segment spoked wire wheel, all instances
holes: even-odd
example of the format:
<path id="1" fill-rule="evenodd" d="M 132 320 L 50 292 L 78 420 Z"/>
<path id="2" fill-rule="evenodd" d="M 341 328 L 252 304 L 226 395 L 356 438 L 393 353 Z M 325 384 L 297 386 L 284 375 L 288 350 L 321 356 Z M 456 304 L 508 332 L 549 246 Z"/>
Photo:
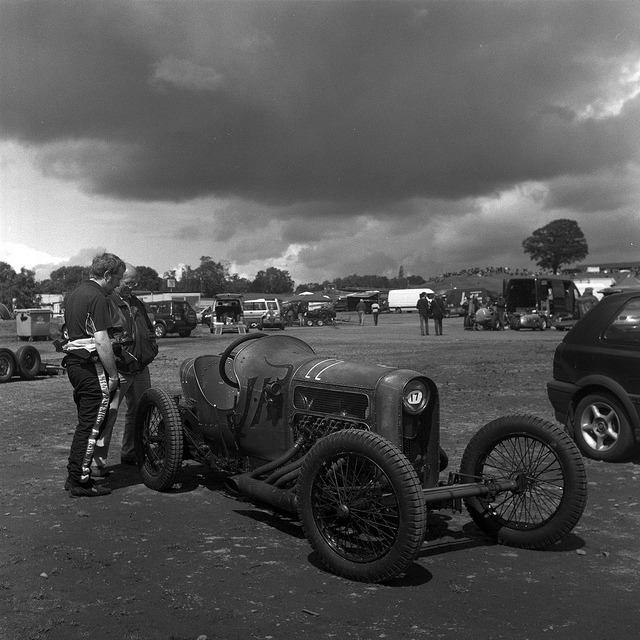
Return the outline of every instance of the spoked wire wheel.
<path id="1" fill-rule="evenodd" d="M 135 446 L 138 466 L 145 485 L 157 491 L 165 491 L 171 488 L 176 480 L 182 464 L 183 448 L 183 437 L 180 415 L 171 396 L 159 389 L 152 388 L 146 391 L 141 398 L 136 415 Z"/>
<path id="2" fill-rule="evenodd" d="M 424 540 L 426 527 L 426 509 L 421 486 L 414 469 L 399 449 L 378 434 L 359 430 L 345 430 L 328 436 L 318 441 L 304 460 L 297 489 L 299 515 L 307 538 L 325 566 L 338 575 L 365 582 L 378 582 L 390 579 L 405 571 L 415 558 Z"/>
<path id="3" fill-rule="evenodd" d="M 501 543 L 529 549 L 541 549 L 553 544 L 570 532 L 580 519 L 586 505 L 587 492 L 586 473 L 582 456 L 573 442 L 561 428 L 533 416 L 521 415 L 500 418 L 487 424 L 470 441 L 463 456 L 460 472 L 465 482 L 492 480 L 498 481 L 513 480 L 518 488 L 489 497 L 473 497 L 466 500 L 466 506 L 475 523 L 486 533 Z"/>

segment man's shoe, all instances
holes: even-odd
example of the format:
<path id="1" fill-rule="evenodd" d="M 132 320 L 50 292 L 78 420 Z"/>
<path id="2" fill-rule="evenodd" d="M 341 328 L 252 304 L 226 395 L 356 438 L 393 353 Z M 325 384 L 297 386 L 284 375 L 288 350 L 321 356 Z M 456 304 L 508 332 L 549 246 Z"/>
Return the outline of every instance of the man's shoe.
<path id="1" fill-rule="evenodd" d="M 108 495 L 111 493 L 111 489 L 103 485 L 99 485 L 91 482 L 81 485 L 71 485 L 69 482 L 65 483 L 65 489 L 69 483 L 69 489 L 68 489 L 70 497 L 96 497 Z"/>

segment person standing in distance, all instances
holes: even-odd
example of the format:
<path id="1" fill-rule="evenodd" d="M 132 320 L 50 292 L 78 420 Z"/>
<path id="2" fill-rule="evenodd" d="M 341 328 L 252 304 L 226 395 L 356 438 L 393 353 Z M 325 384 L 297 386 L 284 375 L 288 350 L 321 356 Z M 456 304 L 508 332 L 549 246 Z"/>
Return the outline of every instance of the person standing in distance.
<path id="1" fill-rule="evenodd" d="M 416 307 L 419 313 L 421 334 L 422 336 L 429 335 L 429 324 L 428 322 L 430 310 L 430 305 L 427 296 L 426 292 L 421 292 Z"/>
<path id="2" fill-rule="evenodd" d="M 374 326 L 378 326 L 378 318 L 380 310 L 380 306 L 378 302 L 374 301 L 371 307 L 371 311 L 373 316 Z"/>
<path id="3" fill-rule="evenodd" d="M 430 302 L 430 314 L 434 321 L 435 335 L 443 335 L 443 326 L 442 321 L 445 315 L 445 306 L 441 297 L 436 295 L 436 296 L 431 295 Z"/>
<path id="4" fill-rule="evenodd" d="M 588 311 L 598 304 L 599 300 L 593 293 L 593 287 L 587 287 L 582 295 L 577 298 L 577 306 L 579 313 L 580 318 L 584 317 Z"/>
<path id="5" fill-rule="evenodd" d="M 358 313 L 358 319 L 359 325 L 364 325 L 365 316 L 366 310 L 366 305 L 364 301 L 365 300 L 361 298 L 358 303 L 356 307 L 357 315 Z"/>
<path id="6" fill-rule="evenodd" d="M 64 361 L 69 380 L 74 390 L 73 396 L 76 404 L 78 421 L 71 445 L 67 468 L 68 476 L 65 486 L 71 497 L 91 497 L 111 494 L 110 488 L 95 483 L 90 474 L 96 440 L 100 437 L 110 410 L 110 404 L 119 389 L 119 379 L 110 334 L 113 324 L 107 297 L 119 284 L 125 270 L 125 264 L 116 254 L 104 253 L 94 257 L 90 270 L 90 279 L 83 282 L 69 294 L 65 307 L 65 322 L 69 335 L 69 340 L 62 348 L 65 353 Z"/>
<path id="7" fill-rule="evenodd" d="M 153 324 L 149 318 L 143 302 L 136 297 L 131 290 L 137 286 L 138 272 L 133 265 L 126 263 L 126 268 L 120 284 L 110 296 L 115 328 L 116 352 L 116 362 L 120 379 L 120 387 L 114 404 L 119 408 L 126 398 L 126 408 L 124 429 L 119 461 L 123 464 L 136 464 L 134 441 L 135 417 L 138 404 L 143 393 L 151 387 L 150 375 L 148 367 L 158 353 Z M 113 429 L 117 419 L 117 413 L 109 412 L 103 433 L 96 443 L 94 458 L 95 468 L 92 468 L 92 475 L 106 477 L 110 473 L 104 470 L 109 450 Z"/>

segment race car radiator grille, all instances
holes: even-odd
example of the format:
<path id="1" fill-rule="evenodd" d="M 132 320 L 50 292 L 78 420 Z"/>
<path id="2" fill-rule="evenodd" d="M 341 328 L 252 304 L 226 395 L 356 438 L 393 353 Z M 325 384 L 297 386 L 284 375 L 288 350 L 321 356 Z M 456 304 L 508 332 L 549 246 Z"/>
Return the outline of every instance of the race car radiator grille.
<path id="1" fill-rule="evenodd" d="M 307 412 L 312 412 L 337 417 L 363 420 L 368 417 L 369 410 L 369 399 L 365 394 L 331 390 L 317 387 L 306 387 L 300 386 L 295 388 L 293 401 L 295 409 Z"/>

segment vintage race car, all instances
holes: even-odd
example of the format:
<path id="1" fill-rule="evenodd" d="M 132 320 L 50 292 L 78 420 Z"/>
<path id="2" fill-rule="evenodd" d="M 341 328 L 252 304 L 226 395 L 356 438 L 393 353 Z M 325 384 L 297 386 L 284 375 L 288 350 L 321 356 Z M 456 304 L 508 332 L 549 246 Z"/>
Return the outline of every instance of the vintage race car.
<path id="1" fill-rule="evenodd" d="M 509 318 L 509 325 L 512 330 L 519 330 L 525 328 L 529 328 L 533 330 L 539 330 L 544 331 L 552 325 L 551 321 L 545 313 L 534 309 L 529 312 L 519 312 L 511 314 Z"/>
<path id="2" fill-rule="evenodd" d="M 448 460 L 439 444 L 439 396 L 436 384 L 420 372 L 317 356 L 309 345 L 294 336 L 255 333 L 241 336 L 219 355 L 205 355 L 185 360 L 180 367 L 181 394 L 174 397 L 157 387 L 146 391 L 139 404 L 135 437 L 137 461 L 144 483 L 153 490 L 168 491 L 178 482 L 183 459 L 193 459 L 225 474 L 227 487 L 236 494 L 299 516 L 306 537 L 326 567 L 337 574 L 361 582 L 382 582 L 404 573 L 416 557 L 426 537 L 427 509 L 460 508 L 463 500 L 477 527 L 499 542 L 529 549 L 542 549 L 558 541 L 576 526 L 584 509 L 588 490 L 582 457 L 573 442 L 559 427 L 536 417 L 515 414 L 488 422 L 469 442 L 458 470 L 442 482 L 438 479 Z"/>

